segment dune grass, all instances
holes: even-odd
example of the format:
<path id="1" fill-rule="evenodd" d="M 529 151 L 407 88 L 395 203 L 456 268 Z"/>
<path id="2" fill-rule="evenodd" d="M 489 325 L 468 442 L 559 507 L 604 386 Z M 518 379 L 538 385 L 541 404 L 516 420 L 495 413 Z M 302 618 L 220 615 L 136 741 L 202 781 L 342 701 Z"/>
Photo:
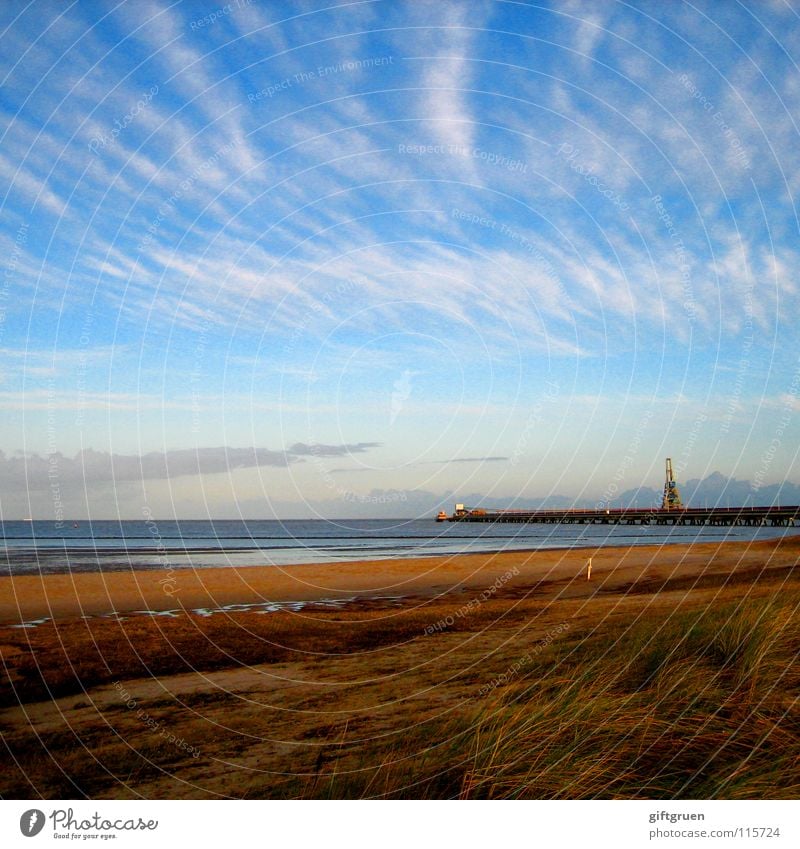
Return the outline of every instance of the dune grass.
<path id="1" fill-rule="evenodd" d="M 466 718 L 425 731 L 425 739 L 409 740 L 403 749 L 386 753 L 379 767 L 357 767 L 348 774 L 329 773 L 325 781 L 293 789 L 301 795 L 332 798 L 386 797 L 508 799 L 673 798 L 800 798 L 800 633 L 795 600 L 772 600 L 669 616 L 614 633 L 574 634 L 538 655 L 511 684 L 497 688 Z M 403 754 L 409 750 L 422 753 L 410 758 Z"/>

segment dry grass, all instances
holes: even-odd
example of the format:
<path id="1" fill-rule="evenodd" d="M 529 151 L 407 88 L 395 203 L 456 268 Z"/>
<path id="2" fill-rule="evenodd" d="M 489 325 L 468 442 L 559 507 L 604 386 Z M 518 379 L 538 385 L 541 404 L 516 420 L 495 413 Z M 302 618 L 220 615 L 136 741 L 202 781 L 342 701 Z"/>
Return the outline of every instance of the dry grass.
<path id="1" fill-rule="evenodd" d="M 474 739 L 475 760 L 461 787 L 462 796 L 498 798 L 718 798 L 797 797 L 800 793 L 800 671 L 797 662 L 800 645 L 800 626 L 794 616 L 796 605 L 775 601 L 750 605 L 744 610 L 730 604 L 698 616 L 696 612 L 637 627 L 632 633 L 608 646 L 588 639 L 553 661 L 551 669 L 538 669 L 512 692 L 504 694 L 479 717 Z"/>
<path id="2" fill-rule="evenodd" d="M 465 718 L 427 730 L 426 738 L 386 754 L 383 765 L 344 776 L 330 775 L 323 788 L 317 785 L 309 795 L 337 798 L 387 797 L 508 799 L 669 798 L 800 798 L 800 624 L 795 617 L 800 593 L 788 598 L 757 602 L 743 609 L 733 602 L 708 611 L 663 616 L 626 632 L 575 633 L 538 656 L 511 685 L 498 688 Z M 422 753 L 411 758 L 402 755 L 411 749 Z"/>

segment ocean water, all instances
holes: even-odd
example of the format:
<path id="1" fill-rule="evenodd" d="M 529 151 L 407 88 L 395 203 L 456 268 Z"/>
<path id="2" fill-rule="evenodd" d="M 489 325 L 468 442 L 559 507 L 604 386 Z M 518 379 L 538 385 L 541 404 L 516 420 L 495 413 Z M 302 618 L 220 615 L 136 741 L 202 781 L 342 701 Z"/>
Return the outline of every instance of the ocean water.
<path id="1" fill-rule="evenodd" d="M 335 562 L 487 552 L 624 545 L 643 545 L 766 539 L 800 534 L 800 528 L 701 527 L 439 523 L 429 518 L 412 520 L 272 521 L 182 520 L 64 522 L 61 527 L 47 521 L 1 521 L 0 574 L 17 574 L 204 567 L 265 565 L 288 566 L 304 563 Z"/>

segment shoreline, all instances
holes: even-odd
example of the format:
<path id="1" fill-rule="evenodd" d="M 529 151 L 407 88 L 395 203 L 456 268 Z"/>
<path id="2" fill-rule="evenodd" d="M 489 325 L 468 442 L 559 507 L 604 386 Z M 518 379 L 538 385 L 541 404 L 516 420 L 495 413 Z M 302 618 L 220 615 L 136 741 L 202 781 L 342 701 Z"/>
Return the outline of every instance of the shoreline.
<path id="1" fill-rule="evenodd" d="M 680 546 L 695 544 L 715 545 L 733 543 L 775 542 L 796 536 L 800 540 L 800 527 L 794 533 L 785 531 L 774 536 L 729 539 L 727 534 L 721 539 L 699 537 L 695 531 L 673 532 L 665 539 L 650 540 L 636 533 L 621 534 L 609 543 L 610 538 L 579 537 L 570 540 L 554 537 L 554 544 L 524 545 L 499 548 L 495 545 L 467 550 L 449 551 L 445 548 L 421 551 L 411 548 L 387 548 L 385 554 L 379 551 L 340 554 L 335 550 L 319 550 L 317 558 L 304 559 L 302 554 L 277 562 L 233 563 L 231 557 L 253 557 L 271 552 L 310 552 L 316 550 L 284 546 L 222 547 L 179 547 L 159 548 L 85 547 L 64 549 L 51 547 L 37 548 L 6 547 L 0 554 L 0 578 L 13 576 L 14 567 L 36 567 L 37 571 L 20 572 L 18 576 L 36 574 L 56 575 L 60 574 L 172 570 L 205 570 L 217 568 L 287 568 L 439 558 L 515 554 L 609 548 Z M 514 536 L 463 537 L 478 542 L 501 540 L 514 543 Z M 188 558 L 214 556 L 225 563 L 193 564 Z M 70 562 L 70 558 L 91 558 L 94 563 Z M 186 561 L 173 561 L 170 557 L 186 558 Z"/>
<path id="2" fill-rule="evenodd" d="M 504 593 L 532 593 L 544 597 L 580 597 L 618 585 L 692 579 L 712 573 L 723 576 L 750 569 L 795 566 L 800 548 L 800 538 L 794 536 L 755 541 L 668 543 L 616 546 L 593 546 L 425 556 L 274 566 L 155 568 L 105 572 L 57 573 L 0 577 L 0 625 L 17 625 L 44 620 L 62 620 L 139 612 L 153 614 L 174 611 L 188 613 L 209 608 L 222 611 L 227 606 L 366 602 L 387 598 L 430 599 L 457 593 L 481 593 L 502 578 Z M 592 582 L 584 580 L 587 558 L 593 559 Z"/>

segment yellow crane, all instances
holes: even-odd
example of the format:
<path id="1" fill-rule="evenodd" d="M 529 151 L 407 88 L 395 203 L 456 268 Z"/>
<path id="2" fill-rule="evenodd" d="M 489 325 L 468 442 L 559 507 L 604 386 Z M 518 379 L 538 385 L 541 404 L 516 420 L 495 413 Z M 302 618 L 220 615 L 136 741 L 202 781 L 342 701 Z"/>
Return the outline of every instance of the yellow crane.
<path id="1" fill-rule="evenodd" d="M 674 477 L 671 458 L 666 458 L 666 478 L 661 509 L 664 510 L 683 510 L 683 505 L 681 499 L 679 490 Z"/>

